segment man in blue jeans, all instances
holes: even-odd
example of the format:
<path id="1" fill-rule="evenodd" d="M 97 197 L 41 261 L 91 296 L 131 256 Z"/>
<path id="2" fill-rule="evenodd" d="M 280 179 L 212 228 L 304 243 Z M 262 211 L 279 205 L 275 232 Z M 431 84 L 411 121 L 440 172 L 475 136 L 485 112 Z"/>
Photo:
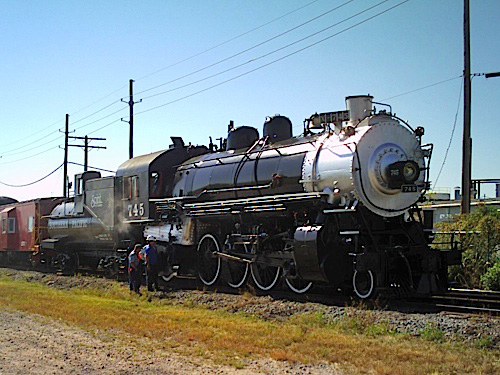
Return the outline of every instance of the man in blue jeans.
<path id="1" fill-rule="evenodd" d="M 160 291 L 158 284 L 158 262 L 159 264 L 158 254 L 156 246 L 156 238 L 150 234 L 147 238 L 148 244 L 144 247 L 142 251 L 144 262 L 146 269 L 146 282 L 148 291 L 153 291 L 153 286 L 156 291 Z"/>

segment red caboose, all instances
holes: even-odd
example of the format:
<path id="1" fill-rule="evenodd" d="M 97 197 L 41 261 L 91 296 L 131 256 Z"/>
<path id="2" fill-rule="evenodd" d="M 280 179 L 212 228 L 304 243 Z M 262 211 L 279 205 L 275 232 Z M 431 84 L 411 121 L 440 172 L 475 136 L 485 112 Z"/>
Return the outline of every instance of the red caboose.
<path id="1" fill-rule="evenodd" d="M 32 200 L 8 204 L 0 206 L 0 261 L 3 263 L 29 261 L 32 252 L 37 250 L 41 240 L 47 237 L 47 217 L 56 205 L 62 201 L 62 198 L 40 198 Z"/>

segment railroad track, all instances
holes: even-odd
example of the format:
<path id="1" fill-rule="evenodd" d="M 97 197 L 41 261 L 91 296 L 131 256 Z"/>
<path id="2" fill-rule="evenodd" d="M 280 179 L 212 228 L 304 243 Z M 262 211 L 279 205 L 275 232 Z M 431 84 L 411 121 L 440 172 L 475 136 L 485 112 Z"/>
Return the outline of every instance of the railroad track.
<path id="1" fill-rule="evenodd" d="M 432 303 L 437 308 L 443 311 L 478 314 L 486 314 L 496 316 L 500 316 L 500 292 L 478 290 L 462 289 L 450 289 L 447 294 L 433 296 L 426 299 L 426 302 Z"/>

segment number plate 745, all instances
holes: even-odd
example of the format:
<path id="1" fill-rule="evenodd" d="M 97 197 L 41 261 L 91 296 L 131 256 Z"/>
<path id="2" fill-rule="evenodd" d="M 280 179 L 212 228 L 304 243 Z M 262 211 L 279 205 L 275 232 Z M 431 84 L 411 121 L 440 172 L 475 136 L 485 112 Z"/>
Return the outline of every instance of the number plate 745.
<path id="1" fill-rule="evenodd" d="M 413 184 L 409 185 L 402 185 L 401 188 L 401 192 L 406 193 L 413 193 L 418 191 L 417 185 Z"/>

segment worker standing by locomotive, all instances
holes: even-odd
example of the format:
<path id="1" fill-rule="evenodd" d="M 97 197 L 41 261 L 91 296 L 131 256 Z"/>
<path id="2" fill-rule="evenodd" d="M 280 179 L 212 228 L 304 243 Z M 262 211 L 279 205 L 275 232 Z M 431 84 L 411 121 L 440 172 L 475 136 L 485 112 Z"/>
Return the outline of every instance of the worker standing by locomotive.
<path id="1" fill-rule="evenodd" d="M 139 254 L 141 250 L 141 244 L 136 244 L 134 248 L 130 253 L 128 257 L 129 265 L 128 269 L 129 281 L 130 290 L 140 294 L 141 276 L 140 263 L 140 259 Z"/>
<path id="2" fill-rule="evenodd" d="M 146 283 L 149 292 L 154 290 L 159 291 L 158 280 L 158 265 L 159 261 L 158 254 L 156 246 L 156 238 L 150 234 L 146 239 L 148 243 L 142 250 L 142 256 L 146 269 Z"/>

